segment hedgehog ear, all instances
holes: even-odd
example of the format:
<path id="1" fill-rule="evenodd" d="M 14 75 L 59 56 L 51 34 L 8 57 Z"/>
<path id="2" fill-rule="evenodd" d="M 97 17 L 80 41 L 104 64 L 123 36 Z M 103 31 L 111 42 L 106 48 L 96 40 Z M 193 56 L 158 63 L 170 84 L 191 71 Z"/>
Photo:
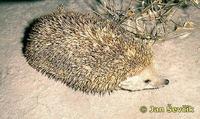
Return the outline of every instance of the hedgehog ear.
<path id="1" fill-rule="evenodd" d="M 53 13 L 56 14 L 61 14 L 65 12 L 64 7 L 64 5 L 62 4 L 60 4 Z"/>

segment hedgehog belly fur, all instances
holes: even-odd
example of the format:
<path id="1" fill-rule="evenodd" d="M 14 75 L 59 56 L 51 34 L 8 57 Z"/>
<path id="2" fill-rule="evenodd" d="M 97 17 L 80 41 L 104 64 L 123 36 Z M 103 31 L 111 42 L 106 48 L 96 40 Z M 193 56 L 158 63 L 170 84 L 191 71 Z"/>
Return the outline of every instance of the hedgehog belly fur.
<path id="1" fill-rule="evenodd" d="M 109 93 L 114 91 L 118 89 L 119 83 L 127 79 L 128 76 L 134 75 L 142 70 L 151 63 L 152 54 L 150 48 L 146 45 L 142 43 L 136 42 L 133 37 L 133 40 L 127 40 L 122 37 L 119 33 L 120 30 L 116 28 L 113 28 L 113 25 L 107 21 L 103 20 L 97 16 L 92 15 L 88 14 L 84 14 L 73 12 L 56 13 L 58 14 L 53 13 L 39 18 L 36 20 L 29 33 L 29 36 L 27 44 L 25 48 L 25 52 L 24 54 L 29 64 L 38 71 L 44 73 L 49 77 L 62 82 L 75 90 L 79 90 L 88 93 L 98 93 L 103 94 L 107 92 Z"/>

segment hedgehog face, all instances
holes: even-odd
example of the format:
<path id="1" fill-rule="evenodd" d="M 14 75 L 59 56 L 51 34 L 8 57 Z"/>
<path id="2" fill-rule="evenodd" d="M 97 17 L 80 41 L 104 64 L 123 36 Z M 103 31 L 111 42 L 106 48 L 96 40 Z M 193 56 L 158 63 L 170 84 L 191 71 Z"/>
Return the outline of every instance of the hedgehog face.
<path id="1" fill-rule="evenodd" d="M 162 77 L 158 75 L 155 69 L 151 64 L 150 66 L 149 66 L 144 70 L 143 70 L 140 75 L 142 78 L 145 85 L 146 83 L 146 87 L 144 88 L 157 88 L 162 87 L 169 84 L 169 80 L 168 79 L 160 78 Z"/>
<path id="2" fill-rule="evenodd" d="M 158 75 L 155 70 L 152 66 L 153 65 L 150 65 L 137 75 L 136 76 L 128 77 L 126 78 L 128 79 L 120 83 L 119 87 L 122 89 L 130 91 L 138 91 L 142 90 L 157 89 L 161 87 L 165 87 L 164 86 L 169 84 L 169 80 L 168 79 L 160 78 L 162 77 Z"/>

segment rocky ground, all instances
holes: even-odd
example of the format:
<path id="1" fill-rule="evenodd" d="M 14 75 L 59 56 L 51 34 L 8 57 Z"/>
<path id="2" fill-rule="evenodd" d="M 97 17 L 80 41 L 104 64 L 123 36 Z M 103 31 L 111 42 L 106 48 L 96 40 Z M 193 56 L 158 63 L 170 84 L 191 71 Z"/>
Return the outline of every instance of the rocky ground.
<path id="1" fill-rule="evenodd" d="M 24 2 L 0 2 L 0 119 L 161 119 L 199 119 L 200 115 L 200 42 L 199 37 L 200 27 L 199 23 L 200 19 L 200 10 L 196 10 L 190 7 L 185 13 L 189 14 L 191 20 L 193 20 L 196 25 L 194 29 L 192 30 L 181 32 L 182 35 L 171 37 L 167 41 L 154 45 L 155 59 L 159 73 L 163 75 L 170 80 L 170 84 L 167 86 L 158 90 L 154 90 L 134 92 L 118 91 L 110 95 L 100 96 L 87 95 L 80 92 L 76 92 L 62 84 L 49 79 L 29 66 L 26 61 L 22 53 L 22 49 L 23 45 L 21 41 L 24 35 L 24 31 L 31 21 L 33 19 L 39 16 L 50 12 L 62 3 L 68 8 L 75 10 L 87 10 L 88 6 L 81 0 L 59 0 L 61 1 L 46 0 L 46 1 Z M 173 106 L 180 107 L 183 105 L 189 105 L 194 108 L 194 112 L 182 113 L 165 112 L 159 113 L 149 113 L 151 112 L 141 113 L 139 109 L 142 106 L 147 106 L 149 111 L 150 106 L 165 107 L 169 104 Z M 187 33 L 189 36 L 185 37 Z"/>

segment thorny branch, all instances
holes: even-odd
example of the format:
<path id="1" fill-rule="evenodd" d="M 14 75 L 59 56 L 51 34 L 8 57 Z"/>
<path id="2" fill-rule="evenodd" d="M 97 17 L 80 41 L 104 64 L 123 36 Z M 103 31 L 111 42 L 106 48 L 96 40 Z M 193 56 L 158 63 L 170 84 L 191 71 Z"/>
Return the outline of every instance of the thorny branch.
<path id="1" fill-rule="evenodd" d="M 170 33 L 177 30 L 177 28 L 187 26 L 192 24 L 190 22 L 186 22 L 182 24 L 180 24 L 173 20 L 172 17 L 176 12 L 177 7 L 178 8 L 185 8 L 188 6 L 194 6 L 198 8 L 200 8 L 199 4 L 199 0 L 137 0 L 136 3 L 136 7 L 134 1 L 135 0 L 129 0 L 128 4 L 126 4 L 125 0 L 121 0 L 118 2 L 115 0 L 97 0 L 100 8 L 99 10 L 94 10 L 93 8 L 94 13 L 95 13 L 104 19 L 112 22 L 118 27 L 120 27 L 125 28 L 126 32 L 125 31 L 124 36 L 127 32 L 129 34 L 131 33 L 132 35 L 140 40 L 150 41 L 154 41 L 160 40 L 165 36 Z"/>

